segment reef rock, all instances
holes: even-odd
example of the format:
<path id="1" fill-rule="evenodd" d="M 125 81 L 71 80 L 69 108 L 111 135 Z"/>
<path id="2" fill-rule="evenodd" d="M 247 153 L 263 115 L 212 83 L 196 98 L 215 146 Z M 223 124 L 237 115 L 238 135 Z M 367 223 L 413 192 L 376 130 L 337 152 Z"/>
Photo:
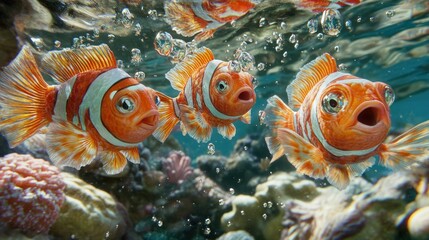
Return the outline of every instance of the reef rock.
<path id="1" fill-rule="evenodd" d="M 297 200 L 292 200 L 285 203 L 285 213 L 283 223 L 284 228 L 281 239 L 342 239 L 347 237 L 349 239 L 394 239 L 397 233 L 397 227 L 403 214 L 405 213 L 407 204 L 415 199 L 415 191 L 413 187 L 414 179 L 412 176 L 401 173 L 396 173 L 380 180 L 378 183 L 372 186 L 361 178 L 355 179 L 345 190 L 341 191 L 329 186 L 322 194 L 310 202 L 305 202 Z"/>
<path id="2" fill-rule="evenodd" d="M 245 230 L 257 239 L 278 239 L 282 229 L 282 220 L 285 210 L 283 207 L 286 201 L 292 199 L 299 199 L 303 201 L 310 201 L 320 194 L 322 190 L 318 188 L 314 182 L 306 179 L 302 176 L 292 173 L 278 172 L 269 177 L 266 182 L 259 184 L 256 188 L 256 192 L 254 196 L 244 195 L 238 195 L 232 201 L 233 209 L 222 216 L 221 221 L 223 229 L 227 231 L 238 230 Z"/>
<path id="3" fill-rule="evenodd" d="M 407 227 L 409 232 L 412 237 L 419 239 L 427 239 L 429 236 L 429 206 L 417 209 L 414 213 L 412 213 L 407 222 Z"/>
<path id="4" fill-rule="evenodd" d="M 61 209 L 59 217 L 51 229 L 50 233 L 59 238 L 64 239 L 76 238 L 77 239 L 119 239 L 125 234 L 126 226 L 126 221 L 122 213 L 120 205 L 116 203 L 111 195 L 92 186 L 71 174 L 65 173 L 61 173 L 66 183 L 65 195 L 66 193 L 65 201 Z"/>

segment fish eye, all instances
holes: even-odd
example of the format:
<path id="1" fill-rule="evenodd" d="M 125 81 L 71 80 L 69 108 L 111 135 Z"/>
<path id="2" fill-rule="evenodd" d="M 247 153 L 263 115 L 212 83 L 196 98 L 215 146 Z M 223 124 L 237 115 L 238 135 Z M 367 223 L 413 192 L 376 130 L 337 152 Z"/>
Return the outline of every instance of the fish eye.
<path id="1" fill-rule="evenodd" d="M 129 113 L 133 111 L 134 109 L 134 105 L 135 105 L 133 101 L 127 97 L 123 97 L 117 102 L 116 107 L 121 113 Z"/>
<path id="2" fill-rule="evenodd" d="M 334 114 L 340 112 L 344 107 L 346 103 L 342 94 L 336 93 L 328 93 L 323 99 L 322 104 L 324 111 L 330 113 Z"/>
<path id="3" fill-rule="evenodd" d="M 217 86 L 217 90 L 220 92 L 224 92 L 228 89 L 228 85 L 226 81 L 222 80 L 218 82 Z"/>
<path id="4" fill-rule="evenodd" d="M 160 98 L 158 97 L 160 96 L 155 96 L 154 101 L 157 107 L 158 106 L 159 106 L 161 102 Z"/>
<path id="5" fill-rule="evenodd" d="M 388 86 L 386 86 L 384 91 L 384 95 L 386 103 L 390 106 L 394 101 L 395 99 L 395 95 L 392 88 Z"/>

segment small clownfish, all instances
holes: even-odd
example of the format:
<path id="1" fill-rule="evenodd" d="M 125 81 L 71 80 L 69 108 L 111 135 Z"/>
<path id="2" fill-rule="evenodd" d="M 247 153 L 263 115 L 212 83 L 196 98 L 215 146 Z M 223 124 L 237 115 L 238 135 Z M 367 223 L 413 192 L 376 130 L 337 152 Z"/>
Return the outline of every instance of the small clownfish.
<path id="1" fill-rule="evenodd" d="M 77 169 L 90 163 L 99 155 L 107 174 L 115 174 L 121 172 L 126 165 L 127 160 L 137 164 L 140 160 L 137 145 L 153 133 L 157 125 L 159 117 L 156 101 L 159 100 L 154 90 L 146 87 L 117 67 L 114 55 L 107 45 L 88 47 L 84 49 L 53 51 L 46 54 L 42 60 L 42 70 L 52 76 L 59 84 L 55 85 L 48 85 L 44 80 L 38 68 L 33 55 L 28 46 L 24 46 L 16 58 L 0 72 L 0 105 L 1 109 L 0 130 L 13 148 L 36 133 L 43 127 L 49 125 L 46 137 L 47 145 L 47 151 L 52 162 L 58 166 L 69 166 Z"/>
<path id="2" fill-rule="evenodd" d="M 289 106 L 299 110 L 295 112 L 282 101 L 277 95 L 268 99 L 265 122 L 273 130 L 273 135 L 265 139 L 274 162 L 284 154 L 291 164 L 297 168 L 297 172 L 316 178 L 326 178 L 333 185 L 339 189 L 344 189 L 349 183 L 352 177 L 359 176 L 368 168 L 374 164 L 378 155 L 380 164 L 395 169 L 402 169 L 411 164 L 429 157 L 429 121 L 424 122 L 397 137 L 388 143 L 384 143 L 391 125 L 390 116 L 390 106 L 394 100 L 394 93 L 391 87 L 381 82 L 373 82 L 348 74 L 337 71 L 335 59 L 326 53 L 304 66 L 298 74 L 296 78 L 287 88 Z"/>
<path id="3" fill-rule="evenodd" d="M 322 12 L 327 9 L 339 9 L 346 6 L 352 6 L 357 5 L 361 3 L 361 0 L 294 0 L 295 3 L 298 8 L 309 10 L 316 13 Z"/>
<path id="4" fill-rule="evenodd" d="M 219 133 L 224 137 L 231 139 L 235 134 L 236 130 L 233 122 L 239 119 L 246 123 L 250 123 L 250 111 L 256 100 L 256 96 L 252 84 L 253 76 L 246 72 L 236 72 L 229 70 L 228 63 L 220 60 L 215 60 L 213 54 L 210 49 L 204 47 L 195 51 L 193 55 L 188 56 L 167 73 L 166 77 L 171 83 L 172 87 L 181 93 L 175 98 L 171 98 L 161 93 L 157 93 L 161 100 L 159 107 L 160 118 L 158 126 L 153 135 L 162 142 L 168 137 L 176 124 L 180 121 L 181 130 L 184 135 L 188 134 L 199 142 L 201 141 L 206 142 L 211 138 L 212 128 L 216 127 Z"/>
<path id="5" fill-rule="evenodd" d="M 196 35 L 195 40 L 200 41 L 211 38 L 216 30 L 225 24 L 241 17 L 258 4 L 261 0 L 178 0 L 167 0 L 164 4 L 165 15 L 167 21 L 173 28 L 176 32 L 184 36 L 189 37 Z"/>

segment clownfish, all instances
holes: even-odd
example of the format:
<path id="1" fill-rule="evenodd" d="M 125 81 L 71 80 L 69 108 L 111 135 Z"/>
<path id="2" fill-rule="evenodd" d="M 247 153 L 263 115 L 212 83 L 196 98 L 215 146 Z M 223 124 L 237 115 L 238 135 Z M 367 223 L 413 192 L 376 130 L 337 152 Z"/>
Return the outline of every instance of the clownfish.
<path id="1" fill-rule="evenodd" d="M 352 6 L 357 5 L 361 3 L 361 0 L 294 0 L 295 3 L 298 8 L 309 10 L 316 13 L 322 12 L 327 9 L 339 9 L 346 6 Z"/>
<path id="2" fill-rule="evenodd" d="M 45 82 L 37 65 L 34 57 L 28 46 L 24 46 L 16 58 L 0 72 L 0 131 L 6 138 L 11 148 L 16 146 L 36 133 L 44 126 L 49 126 L 46 137 L 47 145 L 47 151 L 52 162 L 58 166 L 69 166 L 77 169 L 90 163 L 98 156 L 102 162 L 104 171 L 109 174 L 115 174 L 121 172 L 126 165 L 128 160 L 137 164 L 140 160 L 137 145 L 153 133 L 158 123 L 159 115 L 156 103 L 159 99 L 153 90 L 145 86 L 118 67 L 114 55 L 106 44 L 98 46 L 88 47 L 84 49 L 53 51 L 46 54 L 42 60 L 42 70 L 54 78 L 58 85 L 49 85 Z"/>
<path id="3" fill-rule="evenodd" d="M 211 138 L 212 128 L 216 127 L 219 133 L 224 137 L 231 139 L 235 134 L 236 130 L 233 122 L 237 120 L 241 120 L 246 123 L 250 123 L 250 111 L 256 100 L 256 96 L 252 84 L 253 76 L 246 72 L 235 72 L 229 69 L 228 62 L 214 59 L 213 54 L 210 49 L 203 47 L 195 51 L 193 55 L 189 55 L 166 74 L 166 77 L 170 82 L 174 89 L 180 91 L 179 95 L 175 98 L 169 97 L 161 93 L 157 93 L 161 100 L 159 107 L 160 118 L 158 126 L 153 135 L 156 138 L 162 142 L 168 137 L 175 126 L 180 121 L 181 130 L 184 135 L 188 134 L 199 142 L 201 141 L 206 142 Z"/>
<path id="4" fill-rule="evenodd" d="M 277 96 L 269 97 L 265 111 L 266 115 L 265 122 L 272 130 L 273 135 L 265 139 L 273 161 L 285 155 L 290 163 L 296 167 L 298 173 L 305 174 L 314 178 L 326 178 L 331 184 L 340 189 L 344 189 L 349 183 L 352 177 L 359 176 L 368 168 L 372 166 L 378 157 L 380 164 L 393 169 L 402 169 L 411 164 L 429 157 L 429 120 L 418 125 L 387 143 L 384 142 L 391 126 L 390 115 L 390 106 L 394 101 L 395 96 L 391 87 L 384 83 L 371 81 L 338 71 L 335 59 L 326 53 L 303 67 L 294 80 L 287 88 L 289 107 Z"/>
<path id="5" fill-rule="evenodd" d="M 201 41 L 211 38 L 216 30 L 225 24 L 241 17 L 258 4 L 261 0 L 190 0 L 168 0 L 164 2 L 164 7 L 167 23 L 171 25 L 176 32 L 184 36 L 189 37 L 196 35 L 194 40 Z"/>

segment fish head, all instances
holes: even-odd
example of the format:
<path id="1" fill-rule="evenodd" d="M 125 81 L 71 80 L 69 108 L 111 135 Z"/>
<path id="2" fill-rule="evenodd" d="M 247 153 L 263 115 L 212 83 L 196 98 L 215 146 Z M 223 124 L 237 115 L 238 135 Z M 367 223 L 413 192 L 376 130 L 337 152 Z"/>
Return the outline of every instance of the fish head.
<path id="1" fill-rule="evenodd" d="M 154 90 L 143 85 L 133 78 L 127 78 L 117 83 L 108 90 L 103 99 L 101 110 L 101 117 L 104 125 L 115 137 L 125 142 L 133 143 L 137 143 L 142 141 L 152 134 L 157 127 L 159 116 L 157 105 L 159 104 L 159 99 Z"/>
<path id="2" fill-rule="evenodd" d="M 213 104 L 217 110 L 224 114 L 232 116 L 238 116 L 246 113 L 254 106 L 256 99 L 256 95 L 252 84 L 253 76 L 246 72 L 236 72 L 229 70 L 227 62 L 222 62 L 213 74 L 213 78 L 210 84 L 210 97 Z"/>
<path id="3" fill-rule="evenodd" d="M 377 146 L 383 142 L 387 136 L 391 124 L 390 115 L 390 106 L 394 100 L 394 93 L 391 87 L 384 83 L 378 82 L 372 82 L 367 80 L 354 78 L 349 80 L 339 81 L 333 83 L 325 89 L 321 96 L 318 114 L 318 117 L 323 135 L 328 143 L 337 149 L 350 150 L 359 150 L 371 148 Z"/>

